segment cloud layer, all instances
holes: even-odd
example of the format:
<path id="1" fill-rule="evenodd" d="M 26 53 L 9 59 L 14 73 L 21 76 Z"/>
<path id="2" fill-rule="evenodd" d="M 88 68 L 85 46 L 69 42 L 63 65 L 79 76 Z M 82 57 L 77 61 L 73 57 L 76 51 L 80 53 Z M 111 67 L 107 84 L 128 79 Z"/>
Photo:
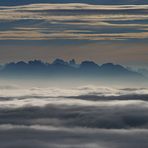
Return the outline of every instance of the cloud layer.
<path id="1" fill-rule="evenodd" d="M 33 88 L 24 88 L 16 86 L 11 86 L 0 86 L 0 91 L 0 146 L 4 148 L 15 147 L 36 147 L 51 148 L 49 147 L 58 148 L 83 148 L 84 146 L 87 148 L 107 148 L 109 147 L 114 148 L 137 147 L 141 146 L 145 148 L 148 146 L 147 140 L 148 132 L 148 103 L 147 101 L 148 89 L 144 88 L 114 88 L 91 86 L 87 86 L 64 89 L 58 88 Z M 93 97 L 102 97 L 102 99 L 93 99 Z M 141 96 L 137 98 L 134 99 L 134 96 Z M 80 96 L 84 97 L 82 100 Z M 84 96 L 87 96 L 86 100 Z M 89 94 L 90 98 L 87 97 Z M 125 98 L 123 99 L 123 94 Z M 132 98 L 128 96 L 133 96 Z"/>
<path id="2" fill-rule="evenodd" d="M 148 5 L 95 5 L 76 3 L 70 4 L 33 4 L 21 6 L 0 6 L 0 28 L 1 26 L 0 35 L 0 40 L 87 40 L 94 41 L 127 40 L 147 40 L 148 34 L 148 29 L 147 20 L 148 16 L 147 8 L 148 10 Z"/>
<path id="3" fill-rule="evenodd" d="M 115 4 L 115 5 L 122 4 L 127 5 L 148 4 L 148 2 L 144 0 L 118 0 L 119 1 L 115 0 L 92 0 L 94 1 L 88 0 L 20 0 L 22 1 L 18 0 L 7 0 L 3 1 L 0 1 L 0 5 L 7 6 L 7 5 L 10 6 L 20 5 L 29 4 L 44 3 L 83 3 L 96 4 L 107 5 L 107 4 L 109 5 L 112 4 L 110 5 Z"/>

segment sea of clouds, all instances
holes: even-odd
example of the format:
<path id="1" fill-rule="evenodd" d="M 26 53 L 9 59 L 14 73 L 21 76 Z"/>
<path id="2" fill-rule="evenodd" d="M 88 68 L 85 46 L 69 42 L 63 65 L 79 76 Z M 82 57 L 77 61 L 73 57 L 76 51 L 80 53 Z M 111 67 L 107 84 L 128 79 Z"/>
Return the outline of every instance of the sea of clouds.
<path id="1" fill-rule="evenodd" d="M 116 148 L 140 148 L 138 147 L 147 148 L 148 146 L 148 88 L 113 88 L 109 87 L 87 86 L 68 88 L 44 87 L 32 87 L 28 88 L 17 86 L 8 86 L 0 86 L 0 148 L 30 148 L 34 147 L 39 148 L 109 148 L 107 147 Z"/>

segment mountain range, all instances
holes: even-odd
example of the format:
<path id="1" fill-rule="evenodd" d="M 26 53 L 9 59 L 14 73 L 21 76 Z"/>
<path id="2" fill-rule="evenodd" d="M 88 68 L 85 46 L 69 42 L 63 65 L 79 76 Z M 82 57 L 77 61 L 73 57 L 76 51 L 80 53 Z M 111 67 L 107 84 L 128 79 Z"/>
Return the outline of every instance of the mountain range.
<path id="1" fill-rule="evenodd" d="M 148 1 L 146 0 L 92 0 L 94 1 L 90 0 L 0 0 L 0 6 L 8 6 L 23 5 L 38 3 L 86 3 L 90 4 L 105 5 L 117 5 L 115 4 L 121 5 L 119 4 L 124 5 L 141 5 L 148 4 Z"/>
<path id="2" fill-rule="evenodd" d="M 9 76 L 26 77 L 37 77 L 43 77 L 47 78 L 60 77 L 70 77 L 75 78 L 79 77 L 86 78 L 93 78 L 97 79 L 102 78 L 116 78 L 114 79 L 121 78 L 140 79 L 144 77 L 143 75 L 139 73 L 129 69 L 121 65 L 111 63 L 107 63 L 100 65 L 99 65 L 92 61 L 87 60 L 83 61 L 79 64 L 76 63 L 74 59 L 73 59 L 69 61 L 65 61 L 62 59 L 57 59 L 50 63 L 45 63 L 39 60 L 29 61 L 28 62 L 20 61 L 15 63 L 13 62 L 6 64 L 0 68 L 0 76 L 3 77 Z"/>

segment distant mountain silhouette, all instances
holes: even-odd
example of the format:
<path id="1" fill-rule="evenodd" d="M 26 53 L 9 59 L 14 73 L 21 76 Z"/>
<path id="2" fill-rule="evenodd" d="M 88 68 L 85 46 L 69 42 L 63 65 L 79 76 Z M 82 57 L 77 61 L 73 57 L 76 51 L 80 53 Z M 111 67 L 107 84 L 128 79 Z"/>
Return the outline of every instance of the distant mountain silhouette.
<path id="1" fill-rule="evenodd" d="M 51 77 L 63 77 L 61 76 L 68 77 L 76 77 L 99 78 L 141 78 L 144 76 L 143 75 L 139 73 L 128 69 L 121 65 L 116 65 L 112 63 L 106 63 L 102 65 L 99 66 L 99 65 L 92 61 L 83 61 L 79 64 L 76 63 L 74 59 L 73 59 L 69 61 L 65 61 L 62 59 L 57 59 L 50 63 L 45 63 L 39 60 L 30 61 L 28 62 L 20 61 L 15 63 L 13 62 L 7 64 L 3 66 L 4 67 L 0 69 L 0 76 L 21 76 L 23 77 L 28 76 L 32 77 L 30 76 L 36 77 L 34 76 L 46 77 L 50 78 Z"/>
<path id="2" fill-rule="evenodd" d="M 139 70 L 138 68 L 138 72 L 142 74 L 147 77 L 148 77 L 148 69 L 144 68 L 140 68 Z"/>

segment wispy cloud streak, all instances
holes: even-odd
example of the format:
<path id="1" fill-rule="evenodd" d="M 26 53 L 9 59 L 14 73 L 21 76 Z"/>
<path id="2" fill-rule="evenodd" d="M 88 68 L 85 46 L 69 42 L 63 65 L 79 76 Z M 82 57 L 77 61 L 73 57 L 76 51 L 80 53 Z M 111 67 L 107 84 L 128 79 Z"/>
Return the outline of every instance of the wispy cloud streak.
<path id="1" fill-rule="evenodd" d="M 144 39 L 148 39 L 147 29 L 148 31 L 148 15 L 147 8 L 148 10 L 148 5 L 96 5 L 82 4 L 76 3 L 78 4 L 36 4 L 21 6 L 11 6 L 7 7 L 1 6 L 0 9 L 0 18 L 1 22 L 0 25 L 2 29 L 0 31 L 0 40 L 54 40 L 58 39 L 77 40 L 115 40 Z"/>

